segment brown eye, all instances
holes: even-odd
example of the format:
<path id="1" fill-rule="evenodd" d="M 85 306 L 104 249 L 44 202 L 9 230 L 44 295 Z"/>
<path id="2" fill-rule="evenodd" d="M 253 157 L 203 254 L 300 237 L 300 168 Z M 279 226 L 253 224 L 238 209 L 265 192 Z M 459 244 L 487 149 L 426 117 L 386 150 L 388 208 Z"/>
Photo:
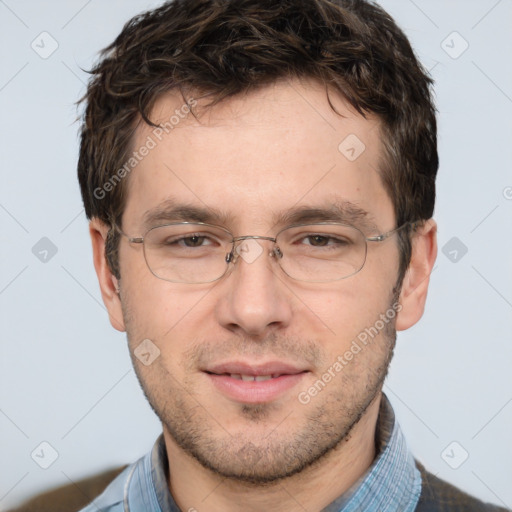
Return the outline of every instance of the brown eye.
<path id="1" fill-rule="evenodd" d="M 318 235 L 309 235 L 303 238 L 304 241 L 308 241 L 305 244 L 314 247 L 341 246 L 346 245 L 350 243 L 348 240 L 341 238 L 324 235 L 316 234 Z"/>
<path id="2" fill-rule="evenodd" d="M 182 240 L 185 246 L 190 247 L 197 247 L 201 246 L 206 238 L 207 237 L 201 236 L 197 236 L 195 235 L 190 237 L 184 238 Z"/>
<path id="3" fill-rule="evenodd" d="M 323 246 L 327 245 L 329 241 L 329 237 L 317 235 L 313 235 L 308 237 L 307 238 L 311 246 Z"/>

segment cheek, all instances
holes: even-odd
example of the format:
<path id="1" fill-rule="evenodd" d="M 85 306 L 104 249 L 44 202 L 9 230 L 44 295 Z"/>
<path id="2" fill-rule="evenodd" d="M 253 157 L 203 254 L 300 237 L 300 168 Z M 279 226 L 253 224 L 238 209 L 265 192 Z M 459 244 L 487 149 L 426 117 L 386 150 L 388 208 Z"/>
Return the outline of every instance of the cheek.
<path id="1" fill-rule="evenodd" d="M 390 308 L 391 292 L 394 282 L 391 278 L 383 282 L 381 274 L 380 279 L 370 279 L 366 272 L 361 272 L 345 280 L 339 282 L 336 287 L 330 286 L 314 293 L 297 293 L 305 307 L 297 314 L 297 321 L 303 324 L 298 332 L 311 333 L 312 322 L 316 323 L 325 334 L 319 336 L 320 330 L 316 332 L 317 339 L 328 350 L 340 351 L 349 344 L 362 331 L 375 323 L 380 314 L 384 314 Z"/>
<path id="2" fill-rule="evenodd" d="M 132 290 L 126 290 L 130 295 L 130 311 L 136 322 L 138 329 L 145 329 L 149 332 L 158 337 L 165 337 L 175 330 L 179 328 L 180 324 L 184 325 L 196 316 L 195 306 L 201 298 L 198 294 L 178 292 L 161 285 L 157 282 L 151 287 L 147 287 L 138 286 Z"/>
<path id="3" fill-rule="evenodd" d="M 159 349 L 163 360 L 175 361 L 177 354 L 187 350 L 189 346 L 207 324 L 208 308 L 206 297 L 208 289 L 193 287 L 189 285 L 178 285 L 157 279 L 152 274 L 142 279 L 132 276 L 123 283 L 123 306 L 130 344 L 132 351 L 143 339 L 148 339 L 155 343 Z"/>
<path id="4" fill-rule="evenodd" d="M 190 295 L 191 290 L 180 289 L 178 285 L 164 281 L 154 276 L 148 268 L 145 260 L 142 245 L 124 244 L 120 251 L 121 286 L 125 313 L 129 318 L 132 329 L 136 329 L 139 335 L 151 334 L 156 337 L 160 336 L 172 327 L 179 317 L 184 315 L 193 299 Z"/>

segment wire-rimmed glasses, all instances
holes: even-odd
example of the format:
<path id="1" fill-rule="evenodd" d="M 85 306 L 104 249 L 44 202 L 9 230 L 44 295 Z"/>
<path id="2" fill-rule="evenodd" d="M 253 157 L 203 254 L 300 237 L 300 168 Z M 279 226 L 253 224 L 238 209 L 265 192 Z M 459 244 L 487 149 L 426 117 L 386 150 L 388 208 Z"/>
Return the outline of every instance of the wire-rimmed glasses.
<path id="1" fill-rule="evenodd" d="M 156 277 L 170 282 L 196 284 L 214 282 L 226 275 L 240 257 L 251 262 L 265 252 L 258 240 L 272 242 L 272 247 L 268 253 L 279 265 L 286 275 L 295 280 L 306 282 L 329 282 L 344 279 L 358 273 L 363 267 L 366 260 L 368 242 L 382 242 L 398 231 L 414 224 L 406 223 L 388 232 L 368 237 L 360 230 L 352 225 L 330 222 L 294 225 L 284 228 L 273 237 L 251 235 L 235 237 L 225 228 L 200 222 L 176 222 L 150 228 L 142 237 L 130 237 L 118 229 L 121 234 L 127 237 L 129 242 L 143 245 L 145 259 L 149 269 Z"/>

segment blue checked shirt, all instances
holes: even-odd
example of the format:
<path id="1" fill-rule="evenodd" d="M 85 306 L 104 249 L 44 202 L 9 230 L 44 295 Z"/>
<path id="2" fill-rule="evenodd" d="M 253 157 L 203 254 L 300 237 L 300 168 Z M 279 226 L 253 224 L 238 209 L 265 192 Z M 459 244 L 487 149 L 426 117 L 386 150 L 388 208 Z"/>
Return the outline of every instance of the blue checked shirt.
<path id="1" fill-rule="evenodd" d="M 384 394 L 381 402 L 376 434 L 377 456 L 365 474 L 346 492 L 321 511 L 324 512 L 414 512 L 421 493 L 421 476 L 408 449 L 403 435 L 395 418 L 393 410 Z M 174 501 L 168 487 L 166 475 L 168 464 L 163 436 L 159 436 L 152 451 L 124 470 L 109 486 L 106 491 L 80 512 L 175 512 L 189 512 L 180 510 Z"/>

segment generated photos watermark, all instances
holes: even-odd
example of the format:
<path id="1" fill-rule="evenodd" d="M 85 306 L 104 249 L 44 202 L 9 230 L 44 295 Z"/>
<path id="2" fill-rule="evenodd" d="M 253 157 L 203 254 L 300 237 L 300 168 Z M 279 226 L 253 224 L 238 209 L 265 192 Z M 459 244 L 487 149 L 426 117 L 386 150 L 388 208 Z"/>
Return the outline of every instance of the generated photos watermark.
<path id="1" fill-rule="evenodd" d="M 380 315 L 378 320 L 370 327 L 366 328 L 357 335 L 352 341 L 349 349 L 337 357 L 335 362 L 325 371 L 319 379 L 306 390 L 302 391 L 298 394 L 298 399 L 300 403 L 305 405 L 309 403 L 313 397 L 317 396 L 320 392 L 324 390 L 328 383 L 332 381 L 355 357 L 359 353 L 384 329 L 387 324 L 396 317 L 397 313 L 402 310 L 402 306 L 399 302 L 395 302 L 386 312 Z"/>
<path id="2" fill-rule="evenodd" d="M 173 115 L 165 123 L 161 124 L 153 129 L 151 135 L 148 135 L 145 141 L 137 150 L 133 151 L 130 157 L 125 161 L 124 165 L 115 172 L 101 187 L 97 187 L 93 192 L 94 197 L 99 200 L 104 199 L 108 193 L 112 191 L 151 151 L 155 148 L 165 135 L 169 134 L 191 111 L 191 109 L 197 105 L 197 101 L 192 97 L 188 102 L 175 110 Z"/>

